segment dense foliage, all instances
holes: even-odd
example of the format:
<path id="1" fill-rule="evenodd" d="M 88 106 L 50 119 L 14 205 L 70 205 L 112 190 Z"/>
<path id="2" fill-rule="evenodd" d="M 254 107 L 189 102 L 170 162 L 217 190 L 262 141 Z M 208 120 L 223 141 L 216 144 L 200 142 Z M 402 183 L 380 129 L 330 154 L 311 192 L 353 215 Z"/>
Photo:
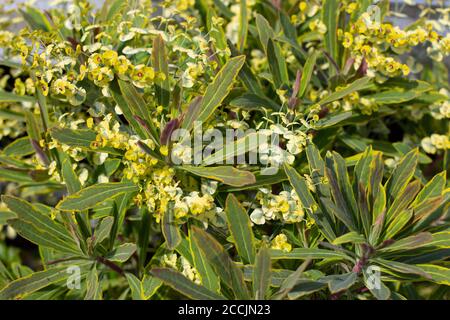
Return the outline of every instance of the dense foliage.
<path id="1" fill-rule="evenodd" d="M 99 8 L 86 1 L 59 1 L 46 10 L 29 5 L 0 4 L 0 191 L 0 299 L 449 299 L 450 272 L 449 185 L 446 171 L 450 165 L 450 91 L 445 60 L 450 53 L 449 10 L 446 2 L 421 7 L 421 16 L 406 27 L 395 26 L 402 13 L 387 1 L 351 0 L 188 0 L 138 1 L 104 0 Z M 231 129 L 246 133 L 221 144 L 207 136 L 208 130 L 225 134 Z M 276 144 L 261 143 L 260 135 L 280 137 Z M 255 152 L 261 155 L 258 162 L 237 162 L 237 158 L 249 159 Z M 172 138 L 179 128 L 190 134 L 177 141 Z"/>

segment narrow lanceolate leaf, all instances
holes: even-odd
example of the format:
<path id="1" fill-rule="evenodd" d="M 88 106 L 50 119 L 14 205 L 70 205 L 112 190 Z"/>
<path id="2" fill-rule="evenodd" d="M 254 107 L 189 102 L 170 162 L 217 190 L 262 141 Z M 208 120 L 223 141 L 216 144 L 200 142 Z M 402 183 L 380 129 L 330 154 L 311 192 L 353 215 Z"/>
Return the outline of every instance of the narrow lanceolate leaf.
<path id="1" fill-rule="evenodd" d="M 110 216 L 106 217 L 102 220 L 100 222 L 94 233 L 93 244 L 94 247 L 102 242 L 108 238 L 111 232 L 111 228 L 112 228 L 114 222 L 114 218 Z"/>
<path id="2" fill-rule="evenodd" d="M 255 265 L 253 272 L 253 291 L 255 300 L 264 300 L 266 296 L 267 291 L 271 282 L 271 265 L 270 254 L 268 248 L 262 247 L 256 256 Z"/>
<path id="3" fill-rule="evenodd" d="M 214 271 L 211 265 L 208 260 L 205 256 L 204 252 L 200 249 L 195 241 L 193 241 L 191 236 L 189 236 L 189 247 L 190 253 L 192 257 L 193 263 L 200 276 L 203 286 L 212 291 L 216 292 L 220 292 L 220 279 Z M 188 231 L 191 232 L 191 230 Z"/>
<path id="4" fill-rule="evenodd" d="M 329 54 L 335 61 L 339 61 L 338 56 L 338 45 L 337 36 L 339 13 L 339 6 L 340 2 L 337 0 L 325 0 L 323 3 L 322 20 L 325 25 L 327 29 L 324 40 L 325 48 Z"/>
<path id="5" fill-rule="evenodd" d="M 235 245 L 239 255 L 245 264 L 253 264 L 255 259 L 255 242 L 249 217 L 244 209 L 233 194 L 229 194 L 226 200 L 226 206 L 225 210 L 229 228 L 234 240 Z"/>
<path id="6" fill-rule="evenodd" d="M 235 157 L 244 156 L 248 152 L 256 151 L 260 143 L 267 140 L 267 137 L 254 132 L 244 136 L 245 137 L 240 138 L 235 141 L 228 142 L 220 149 L 208 156 L 203 159 L 203 165 L 222 164 L 231 159 L 233 162 Z"/>
<path id="7" fill-rule="evenodd" d="M 122 263 L 128 260 L 136 251 L 136 245 L 133 243 L 126 243 L 117 247 L 106 256 L 107 259 L 111 261 L 118 262 L 122 262 Z"/>
<path id="8" fill-rule="evenodd" d="M 161 227 L 163 235 L 166 240 L 167 248 L 172 251 L 181 241 L 181 237 L 180 233 L 179 228 L 175 221 L 174 210 L 174 202 L 170 201 L 168 204 L 166 209 L 163 214 L 161 221 Z"/>
<path id="9" fill-rule="evenodd" d="M 436 283 L 448 286 L 450 286 L 450 269 L 443 266 L 436 265 L 430 264 L 420 264 L 416 266 L 425 272 L 430 276 L 432 281 Z"/>
<path id="10" fill-rule="evenodd" d="M 102 296 L 102 288 L 99 279 L 98 272 L 94 264 L 94 266 L 89 272 L 86 278 L 86 294 L 84 299 L 87 300 L 101 300 Z"/>
<path id="11" fill-rule="evenodd" d="M 192 226 L 190 234 L 191 236 L 191 241 L 195 241 L 197 246 L 201 250 L 208 261 L 214 269 L 216 273 L 229 288 L 233 291 L 236 298 L 239 299 L 249 299 L 250 296 L 244 280 L 242 270 L 239 269 L 231 259 L 225 250 L 216 239 L 200 228 Z"/>
<path id="12" fill-rule="evenodd" d="M 245 61 L 245 56 L 238 56 L 230 59 L 216 75 L 212 83 L 208 86 L 199 106 L 196 110 L 196 114 L 195 114 L 189 118 L 185 118 L 182 128 L 191 129 L 194 121 L 206 122 L 226 97 L 232 88 L 233 83 Z"/>
<path id="13" fill-rule="evenodd" d="M 289 84 L 289 79 L 286 61 L 281 52 L 281 49 L 278 43 L 269 38 L 267 48 L 267 56 L 269 63 L 269 67 L 272 74 L 274 84 L 276 89 L 279 89 L 284 84 Z"/>
<path id="14" fill-rule="evenodd" d="M 234 99 L 230 103 L 230 105 L 236 107 L 246 110 L 253 110 L 262 111 L 264 108 L 276 111 L 280 110 L 280 106 L 272 100 L 267 98 L 263 96 L 252 93 L 246 93 Z"/>
<path id="15" fill-rule="evenodd" d="M 298 259 L 302 260 L 309 259 L 328 259 L 349 260 L 353 260 L 349 256 L 341 252 L 323 249 L 313 248 L 294 248 L 291 252 L 286 252 L 279 250 L 271 250 L 271 259 L 293 259 L 297 260 Z"/>
<path id="16" fill-rule="evenodd" d="M 123 113 L 123 115 L 135 132 L 138 135 L 142 138 L 150 138 L 150 133 L 137 121 L 135 117 L 136 115 L 133 110 L 131 106 L 129 106 L 127 101 L 123 95 L 117 81 L 113 81 L 110 85 L 110 89 L 111 95 L 116 103 L 120 108 Z"/>
<path id="17" fill-rule="evenodd" d="M 318 54 L 316 50 L 311 56 L 309 56 L 303 68 L 300 84 L 298 95 L 299 98 L 302 98 L 306 91 L 307 86 L 309 85 L 314 68 Z"/>
<path id="18" fill-rule="evenodd" d="M 249 11 L 246 0 L 241 0 L 240 3 L 240 8 L 238 38 L 238 50 L 242 52 L 244 50 L 247 38 L 247 36 L 249 25 L 249 17 L 250 15 L 248 11 Z"/>
<path id="19" fill-rule="evenodd" d="M 52 137 L 53 138 L 62 144 L 64 144 L 73 147 L 78 147 L 84 150 L 88 151 L 105 152 L 113 154 L 120 154 L 120 152 L 110 147 L 101 147 L 93 148 L 92 144 L 96 138 L 96 134 L 93 130 L 87 129 L 80 129 L 74 130 L 67 128 L 61 128 L 55 127 L 49 130 Z"/>
<path id="20" fill-rule="evenodd" d="M 66 128 L 61 128 L 55 127 L 50 130 L 51 136 L 56 140 L 62 144 L 65 144 L 74 147 L 79 147 L 85 149 L 91 149 L 91 144 L 96 138 L 96 134 L 94 131 L 87 129 L 83 129 L 73 130 Z"/>
<path id="21" fill-rule="evenodd" d="M 197 300 L 225 300 L 224 297 L 214 292 L 209 290 L 203 286 L 197 284 L 187 278 L 182 274 L 175 270 L 167 268 L 155 268 L 151 270 L 151 274 L 162 281 L 167 285 L 189 298 Z"/>
<path id="22" fill-rule="evenodd" d="M 340 245 L 346 243 L 361 244 L 366 242 L 366 238 L 362 235 L 356 232 L 352 231 L 352 232 L 347 233 L 335 239 L 333 242 L 334 245 Z"/>
<path id="23" fill-rule="evenodd" d="M 386 230 L 384 239 L 391 239 L 405 227 L 410 220 L 413 215 L 413 211 L 414 210 L 410 209 L 402 212 L 397 215 L 389 225 Z"/>
<path id="24" fill-rule="evenodd" d="M 67 279 L 72 274 L 68 271 L 68 267 L 66 265 L 62 266 L 56 267 L 47 270 L 33 273 L 9 283 L 3 288 L 0 291 L 0 300 L 18 299 L 22 299 L 34 292 L 53 284 L 61 284 L 61 282 Z M 91 262 L 74 263 L 73 264 L 80 267 L 80 268 L 87 267 L 93 263 Z"/>
<path id="25" fill-rule="evenodd" d="M 416 195 L 420 189 L 420 181 L 416 180 L 408 184 L 404 190 L 397 194 L 395 199 L 387 212 L 386 219 L 386 223 L 388 223 L 397 217 L 397 215 L 407 208 L 409 204 L 413 201 Z"/>
<path id="26" fill-rule="evenodd" d="M 187 171 L 195 175 L 219 181 L 227 185 L 239 187 L 252 184 L 256 182 L 255 176 L 250 172 L 237 169 L 231 166 L 204 167 L 186 166 L 179 166 L 178 169 L 182 170 Z"/>
<path id="27" fill-rule="evenodd" d="M 27 96 L 17 95 L 13 93 L 4 91 L 0 91 L 0 102 L 35 102 L 36 100 L 35 98 L 31 96 Z"/>
<path id="28" fill-rule="evenodd" d="M 427 245 L 434 240 L 431 234 L 427 232 L 422 232 L 424 233 L 418 233 L 420 234 L 410 236 L 397 241 L 392 244 L 381 249 L 379 250 L 384 252 L 399 251 L 413 249 L 426 245 Z"/>
<path id="29" fill-rule="evenodd" d="M 118 82 L 123 98 L 131 111 L 133 116 L 137 116 L 140 118 L 145 120 L 146 122 L 145 130 L 147 130 L 150 137 L 156 144 L 159 144 L 159 141 L 156 129 L 154 125 L 150 110 L 142 96 L 132 84 L 118 79 Z M 142 124 L 139 125 L 143 128 Z"/>
<path id="30" fill-rule="evenodd" d="M 334 101 L 341 99 L 346 96 L 354 92 L 364 89 L 370 81 L 370 77 L 366 77 L 356 80 L 344 88 L 338 90 L 325 97 L 317 103 L 320 105 L 325 105 Z"/>
<path id="31" fill-rule="evenodd" d="M 17 214 L 17 218 L 8 222 L 15 227 L 17 232 L 27 239 L 39 245 L 50 247 L 62 252 L 74 254 L 82 254 L 74 239 L 66 229 L 48 216 L 45 215 L 37 209 L 37 208 L 26 201 L 12 196 L 2 196 L 2 200 L 8 207 L 12 211 Z"/>
<path id="32" fill-rule="evenodd" d="M 74 171 L 69 157 L 65 157 L 63 161 L 62 160 L 61 170 L 62 176 L 66 185 L 69 194 L 72 194 L 80 190 L 81 190 L 82 186 L 80 181 Z"/>
<path id="33" fill-rule="evenodd" d="M 314 212 L 310 214 L 317 223 L 322 229 L 323 234 L 329 241 L 333 241 L 336 237 L 335 233 L 328 219 L 320 210 L 315 200 L 309 191 L 308 186 L 304 178 L 293 168 L 286 164 L 284 164 L 284 169 L 291 185 L 292 185 L 296 192 L 304 208 L 311 212 L 314 208 L 318 208 Z"/>
<path id="34" fill-rule="evenodd" d="M 414 265 L 412 265 L 400 262 L 382 259 L 383 258 L 375 258 L 372 260 L 381 266 L 392 270 L 398 272 L 408 274 L 413 274 L 421 276 L 427 279 L 430 279 L 430 276 L 425 272 L 419 268 Z"/>
<path id="35" fill-rule="evenodd" d="M 423 188 L 419 193 L 416 198 L 412 204 L 412 206 L 416 206 L 422 202 L 430 198 L 433 198 L 441 195 L 443 192 L 445 188 L 446 180 L 446 171 L 444 171 L 434 176 Z"/>
<path id="36" fill-rule="evenodd" d="M 418 149 L 414 149 L 404 156 L 394 170 L 392 174 L 387 183 L 386 189 L 388 194 L 391 201 L 396 198 L 401 191 L 406 188 L 408 183 L 413 176 L 418 162 Z"/>
<path id="37" fill-rule="evenodd" d="M 7 156 L 21 157 L 24 156 L 34 153 L 34 150 L 31 144 L 30 139 L 28 136 L 16 139 L 5 147 L 2 152 Z"/>
<path id="38" fill-rule="evenodd" d="M 138 187 L 134 184 L 129 182 L 119 182 L 117 183 L 104 183 L 91 186 L 83 189 L 65 198 L 57 204 L 57 209 L 65 211 L 80 211 L 92 208 L 98 204 L 121 194 L 130 193 L 138 191 Z"/>
<path id="39" fill-rule="evenodd" d="M 148 274 L 145 274 L 141 282 L 143 293 L 145 300 L 149 300 L 157 291 L 161 286 L 163 284 L 162 281 Z"/>
<path id="40" fill-rule="evenodd" d="M 348 289 L 357 281 L 358 277 L 357 273 L 355 272 L 351 272 L 344 274 L 333 277 L 333 278 L 328 284 L 329 289 L 332 294 Z"/>
<path id="41" fill-rule="evenodd" d="M 126 273 L 125 275 L 129 285 L 131 293 L 131 296 L 133 300 L 143 300 L 145 299 L 141 282 L 136 276 L 130 273 Z"/>
<path id="42" fill-rule="evenodd" d="M 165 47 L 165 43 L 161 35 L 159 35 L 153 40 L 152 59 L 152 64 L 155 71 L 160 72 L 165 75 L 165 79 L 156 83 L 155 85 L 156 97 L 160 106 L 168 107 L 170 102 L 170 82 L 168 68 L 168 61 Z"/>
<path id="43" fill-rule="evenodd" d="M 264 51 L 267 51 L 267 47 L 269 39 L 271 39 L 275 38 L 275 33 L 274 31 L 265 17 L 260 14 L 256 14 L 256 18 L 255 18 L 257 30 L 258 32 L 260 41 L 263 47 Z"/>

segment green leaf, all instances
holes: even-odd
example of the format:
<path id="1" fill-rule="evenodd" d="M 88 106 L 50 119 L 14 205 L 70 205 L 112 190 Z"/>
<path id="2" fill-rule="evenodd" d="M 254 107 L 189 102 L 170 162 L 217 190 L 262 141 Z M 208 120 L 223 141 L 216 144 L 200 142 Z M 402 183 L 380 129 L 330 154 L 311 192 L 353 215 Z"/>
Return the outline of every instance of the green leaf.
<path id="1" fill-rule="evenodd" d="M 364 77 L 357 80 L 356 80 L 345 87 L 330 94 L 319 101 L 318 104 L 322 106 L 337 100 L 339 100 L 354 92 L 364 89 L 370 81 L 371 79 L 368 77 Z M 334 1 L 332 0 L 327 0 L 330 1 Z"/>
<path id="2" fill-rule="evenodd" d="M 214 269 L 216 273 L 229 288 L 232 289 L 237 299 L 249 299 L 250 296 L 243 277 L 242 271 L 236 267 L 235 263 L 233 262 L 224 249 L 216 239 L 198 227 L 192 226 L 190 236 L 191 234 L 191 241 L 195 241 L 198 248 L 199 247 L 208 261 Z"/>
<path id="3" fill-rule="evenodd" d="M 193 264 L 198 272 L 202 281 L 203 286 L 210 290 L 214 292 L 220 292 L 220 280 L 218 276 L 217 276 L 208 260 L 205 256 L 203 251 L 199 248 L 196 242 L 192 238 L 189 234 L 189 247 L 190 255 L 192 256 Z M 191 233 L 191 230 L 188 231 Z"/>
<path id="4" fill-rule="evenodd" d="M 174 201 L 169 201 L 167 207 L 162 216 L 161 223 L 161 229 L 164 237 L 166 241 L 167 247 L 170 251 L 176 248 L 181 241 L 181 237 L 179 227 L 175 221 L 174 212 Z"/>
<path id="5" fill-rule="evenodd" d="M 12 211 L 17 214 L 17 218 L 7 222 L 20 234 L 25 238 L 36 244 L 46 246 L 62 252 L 79 255 L 83 255 L 74 239 L 64 227 L 44 214 L 34 206 L 24 200 L 10 196 L 2 196 L 2 200 L 8 207 Z"/>
<path id="6" fill-rule="evenodd" d="M 304 178 L 294 169 L 285 163 L 284 168 L 287 176 L 291 184 L 294 188 L 303 206 L 307 211 L 311 211 L 315 212 L 310 214 L 313 218 L 322 229 L 323 234 L 329 241 L 333 241 L 336 237 L 336 236 L 328 220 L 322 213 L 316 202 L 311 194 L 309 190 L 306 182 Z"/>
<path id="7" fill-rule="evenodd" d="M 193 125 L 193 121 L 206 122 L 224 100 L 232 88 L 233 83 L 245 61 L 245 56 L 238 56 L 230 59 L 217 74 L 211 84 L 209 84 L 204 95 L 202 100 L 200 102 L 200 106 L 196 109 L 196 113 L 183 121 L 182 127 L 189 130 Z"/>
<path id="8" fill-rule="evenodd" d="M 234 99 L 230 103 L 231 106 L 236 107 L 243 109 L 250 110 L 256 110 L 260 111 L 264 108 L 270 109 L 276 111 L 280 109 L 279 105 L 273 101 L 263 96 L 260 96 L 253 93 L 246 93 Z"/>
<path id="9" fill-rule="evenodd" d="M 315 52 L 311 55 L 307 59 L 302 71 L 302 76 L 301 78 L 299 90 L 298 97 L 301 98 L 303 97 L 306 91 L 307 86 L 310 84 L 311 78 L 314 68 L 318 54 L 317 50 L 316 52 Z"/>
<path id="10" fill-rule="evenodd" d="M 57 285 L 68 278 L 71 274 L 68 270 L 68 266 L 64 265 L 42 271 L 33 273 L 24 277 L 8 283 L 5 287 L 0 290 L 0 300 L 15 299 L 22 299 L 34 292 L 50 285 Z M 89 261 L 90 262 L 79 262 L 77 263 L 73 262 L 73 264 L 79 266 L 80 268 L 87 267 L 93 263 Z"/>
<path id="11" fill-rule="evenodd" d="M 275 37 L 275 33 L 274 31 L 265 17 L 260 14 L 256 14 L 255 20 L 257 29 L 259 36 L 259 38 L 265 52 L 267 52 L 267 47 L 269 40 L 270 39 L 274 39 Z"/>
<path id="12" fill-rule="evenodd" d="M 327 27 L 327 31 L 324 38 L 324 42 L 325 48 L 330 55 L 336 62 L 339 61 L 339 50 L 338 46 L 337 35 L 339 15 L 339 1 L 335 0 L 324 0 L 322 10 L 322 20 L 326 27 Z M 332 76 L 335 73 L 331 72 Z M 330 70 L 334 70 L 331 67 Z"/>
<path id="13" fill-rule="evenodd" d="M 112 97 L 123 113 L 123 115 L 135 132 L 138 135 L 142 138 L 151 138 L 150 133 L 138 122 L 134 116 L 138 116 L 133 108 L 137 107 L 134 105 L 130 106 L 125 98 L 117 81 L 112 81 L 109 87 Z M 128 87 L 127 83 L 123 82 L 122 86 Z M 156 139 L 153 136 L 152 139 Z"/>
<path id="14" fill-rule="evenodd" d="M 388 226 L 385 232 L 385 233 L 384 240 L 391 239 L 404 228 L 411 219 L 413 215 L 413 210 L 409 209 L 411 210 L 405 210 L 398 214 Z"/>
<path id="15" fill-rule="evenodd" d="M 252 172 L 237 169 L 231 166 L 204 167 L 186 166 L 178 166 L 177 169 L 183 170 L 191 173 L 195 175 L 219 181 L 227 185 L 239 187 L 252 184 L 256 182 L 255 177 Z"/>
<path id="16" fill-rule="evenodd" d="M 156 72 L 160 72 L 165 75 L 165 79 L 161 81 L 155 83 L 155 87 L 156 97 L 158 101 L 158 105 L 168 107 L 170 102 L 170 81 L 168 67 L 168 60 L 166 51 L 165 47 L 165 43 L 161 35 L 158 36 L 153 39 L 152 58 L 152 63 L 153 67 Z"/>
<path id="17" fill-rule="evenodd" d="M 203 159 L 203 165 L 207 166 L 214 164 L 222 164 L 231 158 L 233 162 L 235 157 L 244 156 L 248 152 L 256 152 L 257 149 L 260 143 L 260 139 L 267 140 L 265 136 L 262 136 L 255 132 L 251 132 L 243 137 L 231 142 L 226 143 L 222 148 L 216 151 Z"/>
<path id="18" fill-rule="evenodd" d="M 249 264 L 253 264 L 255 260 L 255 241 L 251 226 L 251 222 L 247 213 L 233 194 L 229 194 L 226 200 L 226 205 L 225 210 L 227 218 L 229 229 L 233 238 L 236 249 L 243 262 Z"/>
<path id="19" fill-rule="evenodd" d="M 117 262 L 121 262 L 122 263 L 127 261 L 136 251 L 136 245 L 133 243 L 125 243 L 117 247 L 106 256 L 107 259 L 111 261 Z"/>
<path id="20" fill-rule="evenodd" d="M 36 102 L 36 100 L 35 98 L 31 96 L 27 96 L 17 95 L 13 93 L 0 90 L 0 102 Z"/>
<path id="21" fill-rule="evenodd" d="M 112 148 L 108 147 L 102 148 L 104 147 L 93 148 L 92 144 L 96 139 L 97 134 L 93 131 L 89 129 L 80 129 L 74 130 L 67 128 L 63 128 L 53 127 L 50 131 L 51 136 L 61 144 L 65 144 L 72 147 L 78 147 L 84 150 L 89 151 L 102 152 L 106 152 L 114 154 L 119 154 L 121 153 Z"/>
<path id="22" fill-rule="evenodd" d="M 16 139 L 4 148 L 3 153 L 8 156 L 19 157 L 26 156 L 34 153 L 35 152 L 30 142 L 30 138 L 27 136 L 20 138 Z"/>
<path id="23" fill-rule="evenodd" d="M 432 277 L 431 280 L 436 283 L 448 286 L 450 286 L 450 269 L 443 266 L 428 264 L 420 264 L 416 266 Z"/>
<path id="24" fill-rule="evenodd" d="M 193 282 L 177 271 L 169 268 L 155 268 L 151 270 L 151 274 L 162 281 L 167 285 L 189 298 L 197 300 L 225 300 L 224 297 L 204 287 Z"/>
<path id="25" fill-rule="evenodd" d="M 390 203 L 400 194 L 402 190 L 406 188 L 408 183 L 411 179 L 413 177 L 418 160 L 418 149 L 414 149 L 404 156 L 394 170 L 386 185 L 387 194 L 389 195 Z"/>
<path id="26" fill-rule="evenodd" d="M 156 292 L 161 286 L 162 285 L 162 281 L 158 279 L 147 274 L 143 276 L 143 279 L 141 283 L 143 292 L 143 293 L 145 300 L 149 300 Z"/>
<path id="27" fill-rule="evenodd" d="M 82 189 L 82 186 L 80 181 L 74 171 L 69 157 L 65 157 L 63 161 L 62 162 L 61 169 L 61 173 L 64 181 L 67 187 L 69 194 L 72 194 Z"/>
<path id="28" fill-rule="evenodd" d="M 125 193 L 130 193 L 138 191 L 138 187 L 134 184 L 129 182 L 119 182 L 115 183 L 107 183 L 97 184 L 83 189 L 61 200 L 56 207 L 57 209 L 65 211 L 81 211 L 92 208 L 98 204 L 104 201 Z"/>
<path id="29" fill-rule="evenodd" d="M 102 220 L 101 220 L 96 229 L 93 236 L 93 241 L 92 243 L 94 247 L 100 244 L 109 237 L 114 222 L 114 218 L 109 216 L 110 217 L 106 217 Z"/>
<path id="30" fill-rule="evenodd" d="M 246 44 L 247 36 L 249 25 L 249 14 L 246 0 L 241 0 L 240 3 L 239 25 L 238 34 L 238 50 L 242 52 L 243 52 L 244 49 Z"/>
<path id="31" fill-rule="evenodd" d="M 84 299 L 87 300 L 101 300 L 102 298 L 102 287 L 99 281 L 98 271 L 97 270 L 95 264 L 92 269 L 89 272 L 86 278 L 86 294 Z"/>
<path id="32" fill-rule="evenodd" d="M 261 247 L 261 248 L 256 256 L 255 265 L 253 273 L 253 291 L 255 300 L 264 300 L 265 298 L 271 282 L 271 263 L 269 250 L 265 247 Z"/>
<path id="33" fill-rule="evenodd" d="M 394 271 L 407 274 L 411 274 L 418 275 L 427 279 L 430 279 L 430 276 L 425 272 L 416 266 L 396 261 L 387 260 L 379 258 L 375 258 L 372 260 L 383 267 L 390 269 Z"/>
<path id="34" fill-rule="evenodd" d="M 358 244 L 366 243 L 366 240 L 364 236 L 354 231 L 349 232 L 333 240 L 333 244 L 335 245 L 339 245 L 347 243 Z"/>
<path id="35" fill-rule="evenodd" d="M 145 298 L 143 292 L 143 288 L 140 280 L 134 275 L 130 273 L 125 273 L 126 278 L 128 282 L 129 286 L 131 290 L 131 295 L 133 300 L 144 300 Z"/>
<path id="36" fill-rule="evenodd" d="M 408 205 L 412 202 L 419 191 L 421 186 L 420 185 L 420 181 L 416 180 L 417 181 L 412 182 L 407 185 L 405 189 L 398 194 L 397 193 L 395 199 L 387 212 L 386 219 L 386 223 L 390 223 L 394 219 L 404 210 L 408 207 Z"/>
<path id="37" fill-rule="evenodd" d="M 336 125 L 351 117 L 352 116 L 352 112 L 350 111 L 346 111 L 348 112 L 343 112 L 335 114 L 334 113 L 330 114 L 316 122 L 315 126 L 313 126 L 317 129 L 323 129 L 331 127 Z"/>
<path id="38" fill-rule="evenodd" d="M 378 251 L 386 252 L 401 251 L 405 250 L 414 249 L 428 244 L 434 240 L 431 234 L 427 232 L 423 232 L 418 234 L 409 236 L 397 241 L 392 244 L 381 249 Z"/>
<path id="39" fill-rule="evenodd" d="M 25 9 L 26 10 L 19 9 L 19 11 L 23 17 L 32 30 L 41 30 L 47 32 L 48 32 L 53 29 L 52 28 L 50 23 L 45 15 L 38 9 L 32 6 L 27 5 Z"/>
<path id="40" fill-rule="evenodd" d="M 350 272 L 345 274 L 333 276 L 332 281 L 328 282 L 328 286 L 330 291 L 332 294 L 345 290 L 349 289 L 352 285 L 356 283 L 358 276 L 356 272 Z"/>
<path id="41" fill-rule="evenodd" d="M 443 171 L 432 178 L 417 195 L 416 198 L 412 204 L 413 207 L 415 207 L 419 204 L 427 199 L 436 197 L 441 195 L 443 192 L 445 188 L 446 180 L 446 171 Z"/>
<path id="42" fill-rule="evenodd" d="M 278 43 L 274 42 L 275 41 L 269 38 L 267 48 L 267 56 L 269 64 L 269 67 L 273 77 L 273 81 L 276 89 L 281 88 L 283 84 L 289 84 L 289 78 L 288 74 L 287 65 L 284 57 L 282 54 L 281 49 Z"/>
<path id="43" fill-rule="evenodd" d="M 346 260 L 353 261 L 350 257 L 344 253 L 330 250 L 314 248 L 295 248 L 291 250 L 293 251 L 287 252 L 279 250 L 271 250 L 271 259 L 293 259 L 297 260 L 299 259 L 303 260 L 310 259 L 329 259 Z"/>

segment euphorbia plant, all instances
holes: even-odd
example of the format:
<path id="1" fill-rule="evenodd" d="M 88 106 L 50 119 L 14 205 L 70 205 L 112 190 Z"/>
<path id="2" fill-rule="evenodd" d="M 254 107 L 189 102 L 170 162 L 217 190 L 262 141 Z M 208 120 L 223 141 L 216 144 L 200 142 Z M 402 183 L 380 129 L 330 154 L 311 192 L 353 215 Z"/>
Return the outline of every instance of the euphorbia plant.
<path id="1" fill-rule="evenodd" d="M 292 299 L 357 298 L 363 299 L 444 298 L 449 281 L 448 181 L 449 113 L 447 68 L 442 60 L 449 54 L 450 37 L 442 32 L 446 20 L 432 21 L 422 19 L 403 29 L 390 20 L 394 14 L 385 0 L 372 7 L 368 1 L 219 1 L 144 1 L 129 3 L 119 0 L 106 0 L 99 9 L 85 1 L 66 1 L 45 11 L 25 4 L 12 11 L 3 7 L 0 36 L 2 78 L 0 82 L 0 174 L 2 197 L 0 224 L 7 231 L 0 235 L 0 299 L 26 298 L 81 299 Z M 427 50 L 427 59 L 418 60 L 414 50 Z M 32 259 L 20 259 L 20 250 L 30 250 Z M 28 246 L 19 250 L 13 246 L 24 242 Z M 426 12 L 443 13 L 430 7 Z"/>

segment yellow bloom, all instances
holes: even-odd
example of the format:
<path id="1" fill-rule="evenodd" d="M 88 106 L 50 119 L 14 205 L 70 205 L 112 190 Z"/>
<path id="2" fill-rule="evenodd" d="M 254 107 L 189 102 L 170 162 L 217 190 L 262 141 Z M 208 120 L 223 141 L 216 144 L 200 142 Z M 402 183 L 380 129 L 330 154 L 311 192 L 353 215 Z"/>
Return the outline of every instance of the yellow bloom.
<path id="1" fill-rule="evenodd" d="M 271 244 L 271 248 L 277 250 L 281 250 L 286 252 L 290 252 L 292 249 L 292 245 L 287 242 L 287 238 L 286 235 L 282 234 L 278 234 L 272 241 Z"/>

